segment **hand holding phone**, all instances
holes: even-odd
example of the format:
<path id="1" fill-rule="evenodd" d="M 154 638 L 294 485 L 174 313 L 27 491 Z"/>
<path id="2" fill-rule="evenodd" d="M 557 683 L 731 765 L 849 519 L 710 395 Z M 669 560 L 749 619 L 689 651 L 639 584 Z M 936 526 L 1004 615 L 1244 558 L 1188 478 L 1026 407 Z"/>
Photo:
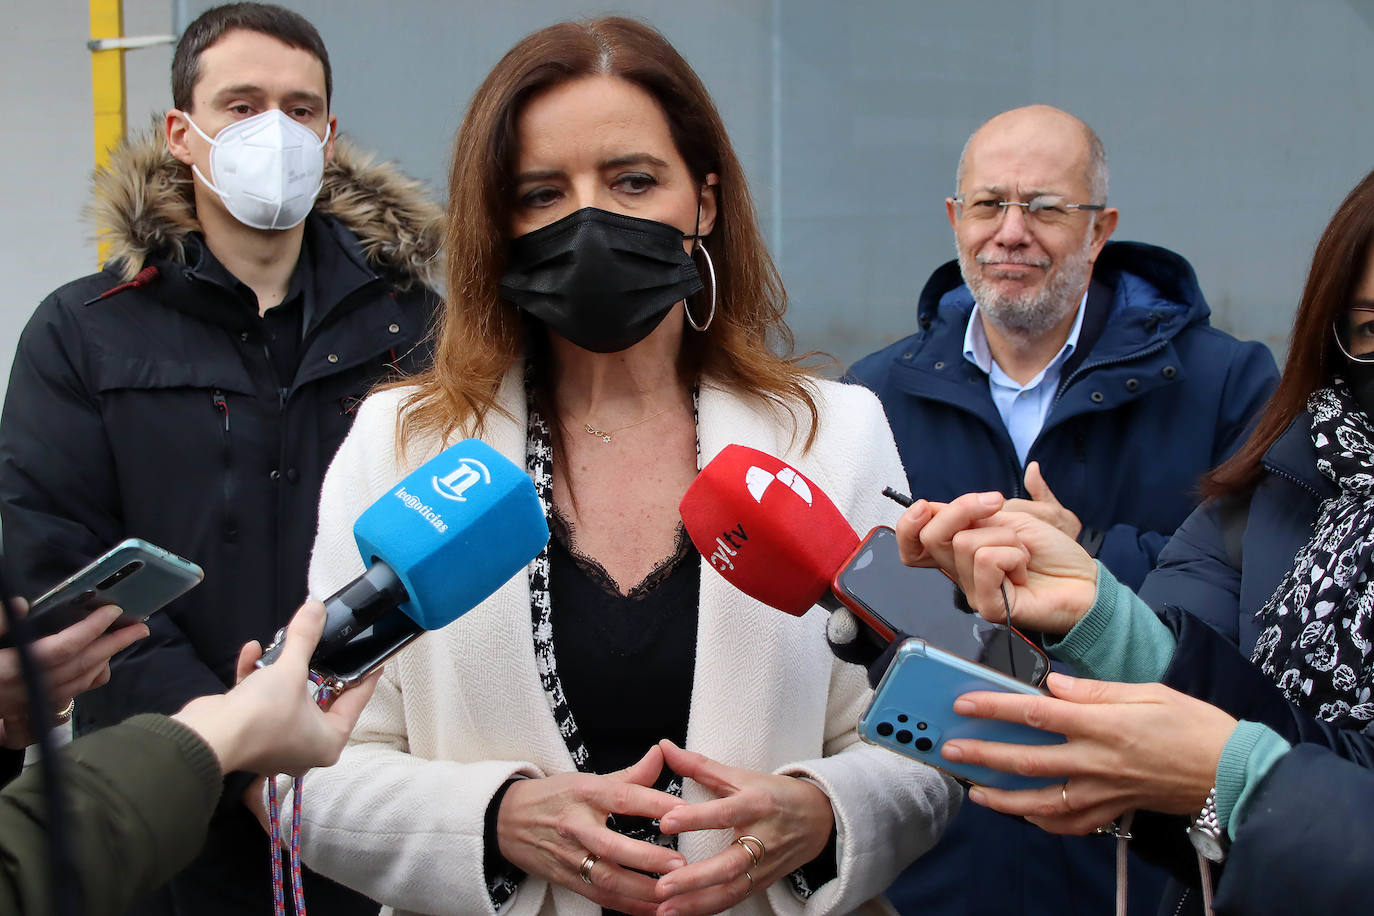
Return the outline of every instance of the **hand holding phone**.
<path id="1" fill-rule="evenodd" d="M 955 699 L 972 691 L 996 691 L 1041 696 L 1043 691 L 983 665 L 976 664 L 914 638 L 904 641 L 859 723 L 859 735 L 864 740 L 925 763 L 970 783 L 1002 789 L 1039 788 L 1057 781 L 1004 773 L 984 766 L 946 760 L 939 752 L 946 741 L 958 738 L 972 738 L 1020 745 L 1045 745 L 1065 742 L 1065 736 L 1014 722 L 970 718 L 952 712 Z"/>
<path id="2" fill-rule="evenodd" d="M 892 528 L 877 526 L 869 533 L 833 578 L 832 592 L 864 623 L 886 641 L 894 640 L 898 632 L 917 637 L 948 652 L 988 666 L 1028 684 L 1040 685 L 1049 671 L 1048 659 L 1042 650 L 1014 628 L 988 620 L 957 607 L 954 582 L 938 569 L 909 567 L 901 562 L 896 533 Z"/>
<path id="3" fill-rule="evenodd" d="M 97 609 L 85 618 L 58 632 L 34 642 L 31 647 L 32 656 L 45 675 L 49 695 L 37 707 L 50 717 L 66 707 L 72 698 L 109 681 L 109 658 L 147 634 L 146 627 L 137 624 L 115 630 L 108 630 L 120 614 L 117 608 L 107 606 Z M 10 648 L 0 650 L 0 747 L 20 749 L 32 744 L 34 739 L 32 723 L 34 707 L 20 668 L 17 652 Z M 14 604 L 22 604 L 22 599 L 15 599 Z"/>
<path id="4" fill-rule="evenodd" d="M 122 614 L 109 626 L 119 628 L 140 622 L 200 582 L 204 574 L 199 566 L 169 552 L 139 539 L 131 538 L 120 543 L 34 601 L 22 625 L 34 641 L 67 629 L 100 608 L 113 605 L 120 608 Z M 12 634 L 0 634 L 0 649 L 12 646 Z"/>

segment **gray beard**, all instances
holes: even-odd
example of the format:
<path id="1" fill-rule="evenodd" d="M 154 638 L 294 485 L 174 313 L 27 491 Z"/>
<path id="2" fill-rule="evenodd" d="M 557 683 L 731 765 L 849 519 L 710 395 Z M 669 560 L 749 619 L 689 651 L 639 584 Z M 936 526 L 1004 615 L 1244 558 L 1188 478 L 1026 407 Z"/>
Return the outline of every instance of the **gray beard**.
<path id="1" fill-rule="evenodd" d="M 1057 269 L 1052 270 L 1046 282 L 1038 294 L 1004 295 L 990 282 L 984 280 L 975 256 L 966 256 L 960 249 L 958 257 L 961 274 L 982 314 L 1003 333 L 1018 337 L 1034 338 L 1046 333 L 1057 326 L 1077 308 L 1090 277 L 1092 266 L 1090 255 L 1092 236 L 1088 233 L 1081 249 L 1065 257 Z"/>

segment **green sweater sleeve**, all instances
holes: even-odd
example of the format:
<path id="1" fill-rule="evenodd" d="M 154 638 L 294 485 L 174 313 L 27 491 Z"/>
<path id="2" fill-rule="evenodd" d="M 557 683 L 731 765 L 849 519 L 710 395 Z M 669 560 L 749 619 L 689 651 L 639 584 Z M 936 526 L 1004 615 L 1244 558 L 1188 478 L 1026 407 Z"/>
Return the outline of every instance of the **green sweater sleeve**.
<path id="1" fill-rule="evenodd" d="M 1278 760 L 1291 749 L 1291 745 L 1271 729 L 1257 722 L 1241 720 L 1224 746 L 1218 763 L 1215 786 L 1218 821 L 1233 839 L 1237 828 L 1244 820 L 1255 791 Z"/>
<path id="2" fill-rule="evenodd" d="M 221 788 L 220 766 L 212 751 L 194 732 L 166 716 L 146 714 L 78 739 L 62 751 L 61 770 L 75 878 L 80 881 L 85 914 L 120 914 L 134 897 L 158 886 L 191 861 L 201 846 Z M 46 831 L 48 821 L 40 769 L 32 766 L 0 794 L 0 913 L 45 913 L 51 910 Z"/>
<path id="3" fill-rule="evenodd" d="M 1164 676 L 1176 648 L 1176 641 L 1170 630 L 1132 590 L 1118 582 L 1102 563 L 1097 562 L 1097 598 L 1088 613 L 1057 643 L 1046 637 L 1046 648 L 1086 676 L 1097 679 L 1135 683 L 1157 682 Z"/>

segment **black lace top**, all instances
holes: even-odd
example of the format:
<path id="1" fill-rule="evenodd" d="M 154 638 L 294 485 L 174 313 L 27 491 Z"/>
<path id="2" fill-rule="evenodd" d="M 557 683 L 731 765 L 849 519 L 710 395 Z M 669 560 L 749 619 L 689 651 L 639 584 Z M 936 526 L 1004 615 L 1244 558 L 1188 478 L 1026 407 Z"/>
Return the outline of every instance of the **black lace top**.
<path id="1" fill-rule="evenodd" d="M 685 747 L 694 669 L 700 568 L 697 552 L 680 524 L 674 552 L 628 593 L 623 595 L 598 561 L 577 551 L 572 526 L 556 510 L 551 513 L 550 570 L 553 640 L 558 655 L 559 674 L 568 705 L 575 713 L 592 772 L 607 773 L 635 764 L 659 738 L 668 738 Z"/>

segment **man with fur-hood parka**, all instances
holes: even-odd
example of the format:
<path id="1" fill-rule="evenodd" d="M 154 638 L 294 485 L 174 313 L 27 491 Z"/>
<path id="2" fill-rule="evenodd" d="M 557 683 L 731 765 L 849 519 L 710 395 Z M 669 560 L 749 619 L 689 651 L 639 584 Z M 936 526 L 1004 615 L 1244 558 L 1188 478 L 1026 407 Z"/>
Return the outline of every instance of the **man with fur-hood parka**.
<path id="1" fill-rule="evenodd" d="M 221 692 L 234 681 L 236 657 L 247 640 L 269 641 L 306 596 L 306 572 L 322 477 L 362 398 L 378 383 L 418 369 L 429 356 L 427 333 L 438 302 L 430 286 L 441 235 L 440 214 L 416 183 L 337 140 L 329 103 L 329 61 L 315 29 L 295 13 L 257 3 L 211 9 L 188 27 L 173 58 L 173 107 L 161 128 L 130 139 L 95 178 L 94 218 L 113 255 L 101 272 L 62 286 L 40 305 L 21 336 L 0 424 L 0 513 L 10 588 L 32 598 L 124 538 L 139 537 L 189 559 L 205 569 L 204 583 L 148 620 L 151 633 L 112 661 L 110 682 L 77 701 L 77 728 L 85 732 L 141 712 L 173 713 L 194 696 Z M 176 913 L 271 913 L 267 838 L 243 798 L 252 795 L 248 775 L 230 776 L 203 856 L 170 885 Z M 337 886 L 306 881 L 311 907 L 327 913 L 376 912 L 376 906 Z"/>

